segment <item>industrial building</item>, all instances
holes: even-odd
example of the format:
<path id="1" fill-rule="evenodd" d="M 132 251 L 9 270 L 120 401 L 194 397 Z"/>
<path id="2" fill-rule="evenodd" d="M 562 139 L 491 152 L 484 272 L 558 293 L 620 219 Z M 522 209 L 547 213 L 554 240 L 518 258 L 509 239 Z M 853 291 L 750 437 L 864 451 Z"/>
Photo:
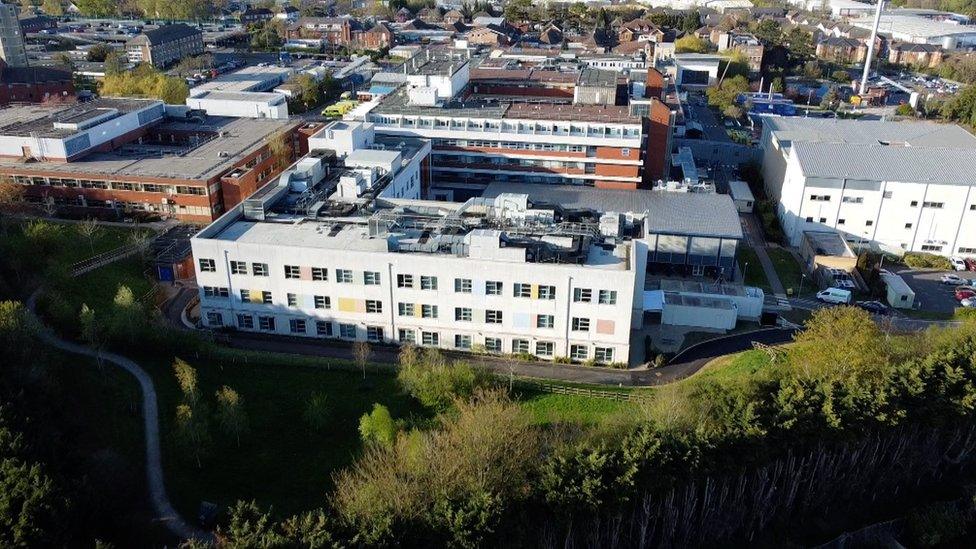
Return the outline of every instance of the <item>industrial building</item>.
<path id="1" fill-rule="evenodd" d="M 570 73 L 553 70 L 518 70 L 474 68 L 468 50 L 427 49 L 405 63 L 398 79 L 383 78 L 383 82 L 392 82 L 398 87 L 356 114 L 375 124 L 378 134 L 430 138 L 433 145 L 432 167 L 437 185 L 433 198 L 460 200 L 477 194 L 492 181 L 580 185 L 621 189 L 648 188 L 667 173 L 673 112 L 660 100 L 652 99 L 646 116 L 633 112 L 627 104 L 626 82 L 614 71 L 603 71 L 586 67 Z"/>
<path id="2" fill-rule="evenodd" d="M 849 242 L 899 254 L 909 251 L 929 252 L 943 255 L 976 256 L 976 170 L 976 138 L 959 126 L 924 122 L 898 122 L 797 118 L 767 118 L 764 123 L 762 139 L 764 180 L 769 197 L 778 202 L 778 216 L 790 245 L 799 247 L 806 231 L 838 230 Z"/>
<path id="3" fill-rule="evenodd" d="M 518 185 L 518 193 L 497 182 L 483 195 L 460 202 L 422 201 L 421 187 L 408 183 L 423 175 L 423 159 L 430 151 L 427 140 L 381 136 L 371 124 L 345 121 L 330 124 L 309 138 L 310 152 L 269 185 L 192 238 L 201 302 L 201 317 L 205 326 L 304 337 L 423 345 L 451 349 L 534 355 L 542 359 L 569 357 L 575 361 L 630 362 L 632 330 L 642 328 L 646 314 L 660 316 L 661 308 L 645 295 L 646 276 L 670 264 L 671 271 L 700 275 L 733 274 L 736 245 L 742 234 L 735 208 L 727 195 L 596 189 L 578 186 Z M 695 306 L 702 315 L 721 307 L 724 325 L 740 317 L 757 318 L 763 292 L 734 286 L 718 291 L 703 283 L 690 288 L 654 282 L 676 309 L 668 313 L 683 323 Z M 380 167 L 366 162 L 379 153 L 401 157 Z"/>
<path id="4" fill-rule="evenodd" d="M 72 105 L 45 105 L 10 107 L 0 111 L 0 175 L 25 186 L 28 200 L 54 210 L 83 210 L 88 213 L 115 216 L 144 214 L 203 223 L 212 221 L 280 172 L 280 159 L 273 156 L 268 139 L 278 134 L 289 152 L 301 149 L 297 122 L 206 116 L 182 107 L 170 108 L 157 99 L 101 98 L 91 102 Z"/>
<path id="5" fill-rule="evenodd" d="M 936 10 L 918 9 L 895 9 L 882 12 L 878 33 L 892 40 L 912 43 L 937 45 L 947 50 L 971 48 L 976 45 L 976 26 L 970 24 L 969 19 L 964 16 Z M 850 24 L 861 29 L 872 30 L 875 16 L 865 13 L 862 17 L 850 20 Z"/>

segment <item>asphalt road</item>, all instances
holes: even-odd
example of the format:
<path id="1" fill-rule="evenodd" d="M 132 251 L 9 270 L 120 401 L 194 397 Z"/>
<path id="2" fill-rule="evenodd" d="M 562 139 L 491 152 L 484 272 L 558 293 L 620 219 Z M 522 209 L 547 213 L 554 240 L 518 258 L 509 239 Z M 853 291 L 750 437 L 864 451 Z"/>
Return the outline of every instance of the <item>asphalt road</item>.
<path id="1" fill-rule="evenodd" d="M 923 310 L 947 313 L 952 313 L 959 303 L 954 296 L 955 285 L 949 285 L 941 284 L 940 278 L 945 272 L 941 271 L 915 270 L 904 268 L 896 271 L 906 282 L 916 294 L 915 302 L 917 307 Z M 969 280 L 976 279 L 976 272 L 966 271 L 960 271 L 953 273 Z"/>

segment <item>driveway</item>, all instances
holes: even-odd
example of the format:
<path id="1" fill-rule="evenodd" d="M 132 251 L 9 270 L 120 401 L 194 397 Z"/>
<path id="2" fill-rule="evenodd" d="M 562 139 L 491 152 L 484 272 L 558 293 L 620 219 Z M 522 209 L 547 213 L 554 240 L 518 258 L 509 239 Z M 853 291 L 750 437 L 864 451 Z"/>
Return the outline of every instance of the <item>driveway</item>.
<path id="1" fill-rule="evenodd" d="M 952 313 L 959 305 L 954 296 L 954 285 L 940 284 L 940 277 L 946 272 L 930 270 L 913 270 L 909 268 L 903 268 L 896 271 L 912 289 L 916 295 L 915 304 L 920 310 L 947 313 Z M 966 271 L 961 271 L 953 273 L 969 280 L 976 279 L 976 272 Z"/>

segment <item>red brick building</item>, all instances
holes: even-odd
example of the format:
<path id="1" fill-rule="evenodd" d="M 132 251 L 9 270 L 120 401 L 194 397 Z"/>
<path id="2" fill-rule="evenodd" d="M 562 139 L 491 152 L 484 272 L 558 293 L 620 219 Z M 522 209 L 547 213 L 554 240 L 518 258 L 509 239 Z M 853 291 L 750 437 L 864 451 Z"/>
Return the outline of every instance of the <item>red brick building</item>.
<path id="1" fill-rule="evenodd" d="M 27 67 L 8 67 L 0 59 L 0 105 L 6 105 L 12 103 L 40 103 L 54 100 L 74 98 L 74 91 L 72 72 L 44 67 L 35 68 Z"/>

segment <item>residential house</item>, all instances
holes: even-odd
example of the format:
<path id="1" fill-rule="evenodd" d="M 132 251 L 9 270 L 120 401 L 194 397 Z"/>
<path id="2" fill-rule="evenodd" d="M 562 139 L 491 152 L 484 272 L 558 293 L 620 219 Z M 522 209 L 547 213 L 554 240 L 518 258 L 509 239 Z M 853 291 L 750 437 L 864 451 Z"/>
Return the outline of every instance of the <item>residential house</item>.
<path id="1" fill-rule="evenodd" d="M 181 59 L 203 53 L 204 49 L 202 33 L 198 28 L 183 24 L 164 25 L 152 30 L 147 31 L 129 40 L 125 47 L 129 61 L 135 63 L 145 62 L 157 67 L 165 67 Z"/>
<path id="2" fill-rule="evenodd" d="M 289 23 L 293 22 L 298 20 L 300 16 L 300 10 L 290 5 L 286 5 L 275 15 L 277 19 L 281 19 Z"/>
<path id="3" fill-rule="evenodd" d="M 855 39 L 835 37 L 831 36 L 823 39 L 817 44 L 816 51 L 816 56 L 821 60 L 838 63 L 846 65 L 860 63 L 865 60 L 867 53 L 867 46 L 864 42 Z"/>
<path id="4" fill-rule="evenodd" d="M 906 66 L 933 68 L 938 67 L 941 63 L 943 59 L 943 49 L 941 46 L 932 44 L 922 44 L 899 42 L 895 42 L 889 47 L 888 60 L 890 64 Z"/>
<path id="5" fill-rule="evenodd" d="M 249 7 L 240 13 L 240 22 L 245 25 L 265 22 L 274 18 L 275 14 L 270 9 L 262 8 Z"/>

